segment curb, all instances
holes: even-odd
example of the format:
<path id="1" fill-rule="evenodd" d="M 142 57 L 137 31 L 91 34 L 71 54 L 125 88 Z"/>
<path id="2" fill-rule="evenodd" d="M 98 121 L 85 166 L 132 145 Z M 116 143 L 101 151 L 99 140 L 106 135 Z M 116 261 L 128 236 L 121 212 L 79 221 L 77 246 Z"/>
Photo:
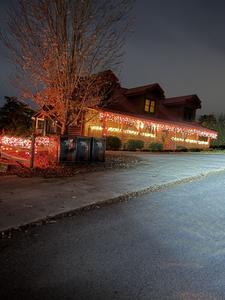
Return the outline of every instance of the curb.
<path id="1" fill-rule="evenodd" d="M 180 184 L 187 183 L 191 182 L 195 180 L 200 180 L 208 176 L 225 172 L 225 168 L 218 170 L 213 170 L 206 173 L 201 173 L 197 175 L 188 177 L 181 179 L 157 185 L 152 185 L 143 189 L 136 191 L 124 193 L 119 196 L 112 198 L 96 202 L 67 211 L 44 217 L 40 219 L 21 225 L 17 227 L 12 227 L 4 230 L 0 230 L 0 239 L 10 239 L 15 232 L 22 231 L 27 231 L 32 228 L 35 227 L 46 224 L 53 223 L 65 217 L 69 217 L 77 215 L 81 215 L 83 212 L 91 210 L 98 209 L 107 205 L 116 204 L 116 203 L 125 202 L 131 199 L 148 193 L 160 191 Z"/>

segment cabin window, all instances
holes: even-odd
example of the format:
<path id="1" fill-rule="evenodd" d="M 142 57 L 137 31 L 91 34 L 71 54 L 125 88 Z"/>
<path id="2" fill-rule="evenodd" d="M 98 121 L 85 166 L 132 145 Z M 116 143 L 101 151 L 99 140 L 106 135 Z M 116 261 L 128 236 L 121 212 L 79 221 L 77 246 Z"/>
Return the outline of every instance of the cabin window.
<path id="1" fill-rule="evenodd" d="M 199 136 L 199 141 L 202 141 L 207 142 L 208 141 L 208 137 L 203 136 Z"/>
<path id="2" fill-rule="evenodd" d="M 187 107 L 184 111 L 184 120 L 187 121 L 192 121 L 193 119 L 193 110 L 188 108 Z"/>
<path id="3" fill-rule="evenodd" d="M 43 129 L 44 127 L 44 120 L 38 119 L 37 122 L 37 129 Z"/>
<path id="4" fill-rule="evenodd" d="M 150 104 L 150 113 L 154 113 L 155 111 L 155 101 L 151 101 Z"/>
<path id="5" fill-rule="evenodd" d="M 155 113 L 155 104 L 156 106 L 155 100 L 146 99 L 145 102 L 145 112 L 151 113 Z"/>
<path id="6" fill-rule="evenodd" d="M 145 101 L 145 111 L 148 112 L 149 112 L 150 105 L 150 101 L 151 100 L 147 99 Z"/>

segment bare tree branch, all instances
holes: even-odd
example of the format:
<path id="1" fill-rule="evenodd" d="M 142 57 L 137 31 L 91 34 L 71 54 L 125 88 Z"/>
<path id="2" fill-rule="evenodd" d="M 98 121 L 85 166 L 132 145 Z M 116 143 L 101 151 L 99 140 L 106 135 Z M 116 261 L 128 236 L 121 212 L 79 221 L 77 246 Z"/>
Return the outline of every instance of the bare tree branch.
<path id="1" fill-rule="evenodd" d="M 108 69 L 115 70 L 121 61 L 125 38 L 128 32 L 129 16 L 131 5 L 131 0 L 17 0 L 15 7 L 9 13 L 7 32 L 1 32 L 1 38 L 6 46 L 10 51 L 10 58 L 12 63 L 17 66 L 14 81 L 19 85 L 24 97 L 32 99 L 48 116 L 58 121 L 62 128 L 63 134 L 70 125 L 76 124 L 82 113 L 88 107 L 97 105 L 103 96 L 103 91 L 107 90 L 104 86 L 109 86 L 109 78 L 102 72 Z"/>

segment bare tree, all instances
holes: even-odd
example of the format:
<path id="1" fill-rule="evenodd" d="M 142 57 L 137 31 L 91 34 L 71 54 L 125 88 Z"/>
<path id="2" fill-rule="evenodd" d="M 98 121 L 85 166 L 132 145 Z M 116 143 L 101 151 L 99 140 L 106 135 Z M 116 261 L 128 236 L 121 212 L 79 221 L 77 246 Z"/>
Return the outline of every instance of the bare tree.
<path id="1" fill-rule="evenodd" d="M 9 59 L 17 67 L 14 79 L 23 94 L 24 98 L 32 99 L 47 116 L 60 124 L 62 133 L 66 132 L 68 126 L 76 125 L 85 108 L 98 104 L 111 79 L 108 73 L 102 72 L 107 69 L 115 70 L 121 62 L 123 51 L 124 40 L 128 32 L 129 16 L 131 5 L 131 0 L 17 0 L 13 9 L 9 12 L 8 27 L 6 31 L 1 33 L 1 38 L 6 46 L 10 51 Z"/>

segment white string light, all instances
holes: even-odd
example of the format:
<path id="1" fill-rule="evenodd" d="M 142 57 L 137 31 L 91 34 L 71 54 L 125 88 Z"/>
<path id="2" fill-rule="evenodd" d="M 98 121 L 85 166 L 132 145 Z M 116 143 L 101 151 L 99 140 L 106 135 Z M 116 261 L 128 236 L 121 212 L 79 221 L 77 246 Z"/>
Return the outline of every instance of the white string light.
<path id="1" fill-rule="evenodd" d="M 169 123 L 169 121 L 164 121 L 142 120 L 138 119 L 134 117 L 116 114 L 117 113 L 105 112 L 100 112 L 99 115 L 99 119 L 101 120 L 105 119 L 106 121 L 110 121 L 115 122 L 120 124 L 123 123 L 127 124 L 131 126 L 134 126 L 139 129 L 140 128 L 148 127 L 150 126 L 155 129 L 173 131 L 171 132 L 180 133 L 197 134 L 197 135 L 205 137 L 209 137 L 213 139 L 217 139 L 217 133 L 214 131 L 207 129 L 203 129 L 191 128 L 184 125 L 179 124 Z"/>

